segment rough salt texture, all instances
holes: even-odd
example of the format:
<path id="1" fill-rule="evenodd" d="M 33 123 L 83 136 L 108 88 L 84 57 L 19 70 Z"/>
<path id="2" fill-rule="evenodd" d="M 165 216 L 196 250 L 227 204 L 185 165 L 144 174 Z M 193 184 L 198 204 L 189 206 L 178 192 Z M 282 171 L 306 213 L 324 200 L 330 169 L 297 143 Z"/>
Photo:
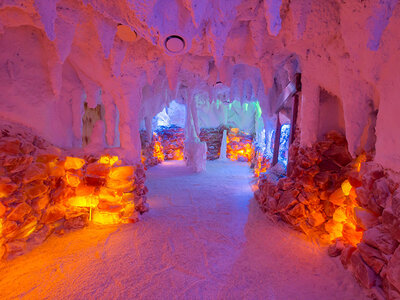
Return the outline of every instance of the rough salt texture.
<path id="1" fill-rule="evenodd" d="M 374 1 L 251 0 L 155 1 L 55 0 L 10 0 L 0 2 L 0 89 L 2 97 L 0 104 L 0 116 L 36 128 L 39 134 L 58 146 L 72 146 L 81 140 L 81 123 L 84 100 L 92 109 L 100 100 L 105 106 L 105 116 L 108 145 L 113 145 L 115 129 L 118 129 L 119 142 L 128 159 L 139 162 L 139 125 L 141 120 L 154 117 L 169 101 L 177 98 L 187 103 L 191 98 L 199 102 L 237 100 L 241 103 L 259 100 L 266 128 L 275 108 L 278 95 L 297 72 L 302 72 L 304 92 L 300 124 L 302 128 L 302 145 L 308 146 L 315 141 L 316 119 L 312 114 L 318 102 L 318 90 L 322 88 L 340 99 L 343 107 L 346 134 L 352 155 L 367 147 L 372 137 L 376 134 L 376 161 L 385 167 L 400 170 L 400 141 L 394 137 L 399 126 L 397 92 L 396 88 L 400 83 L 399 52 L 400 8 L 396 0 Z M 176 34 L 182 36 L 186 42 L 186 47 L 181 55 L 169 55 L 164 48 L 165 37 Z M 131 30 L 132 40 L 118 30 L 118 23 Z M 195 123 L 200 122 L 194 111 Z M 207 125 L 215 128 L 220 124 Z"/>
<path id="2" fill-rule="evenodd" d="M 42 299 L 47 298 L 72 299 L 76 298 L 157 299 L 189 298 L 212 299 L 224 298 L 235 299 L 366 299 L 362 290 L 343 268 L 338 260 L 332 260 L 317 246 L 307 242 L 294 232 L 267 220 L 258 208 L 248 184 L 251 174 L 246 163 L 207 161 L 207 169 L 205 173 L 193 174 L 185 166 L 184 162 L 168 161 L 147 171 L 148 201 L 152 209 L 142 217 L 140 222 L 116 227 L 98 228 L 91 226 L 80 231 L 67 234 L 61 238 L 57 236 L 50 237 L 47 242 L 26 255 L 0 266 L 7 276 L 0 276 L 0 298 Z"/>
<path id="3" fill-rule="evenodd" d="M 344 266 L 350 270 L 363 287 L 367 288 L 370 294 L 379 299 L 396 299 L 400 293 L 399 277 L 400 267 L 399 253 L 400 249 L 400 195 L 397 191 L 399 187 L 399 175 L 371 161 L 362 162 L 358 173 L 359 161 L 355 164 L 347 150 L 347 144 L 343 136 L 336 133 L 330 133 L 325 140 L 316 143 L 310 148 L 299 148 L 298 141 L 291 145 L 288 168 L 288 177 L 278 176 L 271 168 L 265 175 L 261 176 L 255 196 L 262 209 L 275 219 L 279 217 L 304 233 L 311 239 L 324 244 L 330 244 L 328 251 L 329 256 L 339 256 Z M 346 180 L 351 184 L 351 190 L 345 195 L 342 183 Z"/>
<path id="4" fill-rule="evenodd" d="M 138 221 L 138 212 L 142 213 L 148 210 L 146 199 L 145 175 L 142 165 L 132 166 L 113 165 L 99 162 L 100 155 L 85 154 L 80 157 L 71 157 L 69 153 L 54 146 L 32 132 L 15 124 L 2 124 L 0 128 L 0 258 L 11 258 L 23 254 L 44 241 L 53 233 L 61 235 L 66 231 L 80 229 L 88 225 L 91 219 L 95 222 L 103 224 L 111 224 L 133 222 Z"/>

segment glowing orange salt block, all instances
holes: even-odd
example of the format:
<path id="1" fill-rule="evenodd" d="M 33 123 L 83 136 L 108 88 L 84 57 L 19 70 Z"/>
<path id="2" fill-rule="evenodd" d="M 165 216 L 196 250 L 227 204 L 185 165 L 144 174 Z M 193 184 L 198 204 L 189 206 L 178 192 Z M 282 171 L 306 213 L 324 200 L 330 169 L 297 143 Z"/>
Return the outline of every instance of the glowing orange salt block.
<path id="1" fill-rule="evenodd" d="M 103 156 L 102 155 L 98 161 L 98 163 L 107 165 L 112 166 L 119 161 L 119 160 L 118 156 L 114 156 L 104 155 Z"/>
<path id="2" fill-rule="evenodd" d="M 182 160 L 184 159 L 184 155 L 182 150 L 180 149 L 178 149 L 174 151 L 173 161 L 174 160 Z"/>
<path id="3" fill-rule="evenodd" d="M 346 180 L 341 184 L 341 188 L 345 196 L 348 196 L 349 195 L 352 188 L 352 186 L 348 180 Z"/>
<path id="4" fill-rule="evenodd" d="M 361 231 L 357 231 L 355 225 L 350 223 L 345 223 L 347 224 L 344 224 L 342 232 L 344 238 L 350 243 L 354 246 L 355 246 L 362 241 L 363 232 Z"/>
<path id="5" fill-rule="evenodd" d="M 108 176 L 110 179 L 121 180 L 125 180 L 129 179 L 131 181 L 134 174 L 135 168 L 132 166 L 124 166 L 120 167 L 115 167 L 111 168 L 110 172 L 109 172 Z"/>
<path id="6" fill-rule="evenodd" d="M 77 207 L 92 207 L 92 208 L 97 206 L 99 202 L 99 199 L 95 196 L 76 196 L 68 199 L 68 201 L 69 205 Z"/>
<path id="7" fill-rule="evenodd" d="M 229 130 L 235 134 L 237 134 L 239 132 L 239 128 L 232 128 Z"/>
<path id="8" fill-rule="evenodd" d="M 121 220 L 119 212 L 111 212 L 95 210 L 92 213 L 92 219 L 93 223 L 98 224 L 104 225 L 108 225 L 119 224 Z"/>
<path id="9" fill-rule="evenodd" d="M 78 187 L 81 181 L 79 177 L 79 176 L 76 175 L 71 173 L 67 173 L 66 176 L 66 180 L 69 185 L 73 187 Z"/>
<path id="10" fill-rule="evenodd" d="M 117 190 L 121 192 L 129 192 L 134 190 L 134 182 L 132 179 L 131 181 L 125 180 L 120 180 L 116 179 L 108 178 L 106 183 L 106 187 L 109 188 Z"/>
<path id="11" fill-rule="evenodd" d="M 358 172 L 360 172 L 361 168 L 361 164 L 364 162 L 366 162 L 367 158 L 365 153 L 361 154 L 356 158 L 356 159 L 354 167 L 355 167 Z"/>
<path id="12" fill-rule="evenodd" d="M 105 200 L 109 202 L 118 202 L 122 200 L 122 193 L 118 194 L 117 194 L 115 190 L 107 188 L 108 187 L 101 187 L 98 195 L 99 199 Z"/>
<path id="13" fill-rule="evenodd" d="M 164 161 L 165 157 L 163 152 L 163 148 L 159 139 L 159 138 L 155 141 L 154 146 L 153 157 L 156 157 L 158 160 L 163 161 Z M 154 136 L 156 138 L 157 138 L 155 134 Z"/>
<path id="14" fill-rule="evenodd" d="M 326 230 L 329 234 L 331 240 L 334 241 L 334 240 L 343 236 L 342 232 L 343 230 L 343 225 L 342 223 L 338 223 L 332 220 L 331 220 L 326 223 L 325 224 L 325 228 Z"/>
<path id="15" fill-rule="evenodd" d="M 333 219 L 334 221 L 339 223 L 343 223 L 347 221 L 346 210 L 346 208 L 344 207 L 340 207 L 336 209 L 333 215 Z"/>
<path id="16" fill-rule="evenodd" d="M 64 168 L 67 170 L 72 169 L 77 170 L 82 168 L 85 164 L 86 163 L 84 159 L 79 158 L 75 157 L 66 157 L 66 162 L 65 160 Z"/>
<path id="17" fill-rule="evenodd" d="M 63 177 L 65 174 L 65 170 L 64 166 L 60 163 L 53 162 L 49 162 L 48 161 L 47 166 L 49 173 L 50 176 L 59 177 Z"/>

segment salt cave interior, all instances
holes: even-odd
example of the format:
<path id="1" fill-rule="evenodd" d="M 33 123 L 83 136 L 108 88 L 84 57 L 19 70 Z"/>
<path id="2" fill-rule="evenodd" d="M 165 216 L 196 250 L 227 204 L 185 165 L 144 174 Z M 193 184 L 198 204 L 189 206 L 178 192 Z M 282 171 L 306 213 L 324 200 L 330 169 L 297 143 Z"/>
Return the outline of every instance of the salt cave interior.
<path id="1" fill-rule="evenodd" d="M 400 140 L 397 135 L 400 128 L 400 4 L 397 0 L 0 0 L 0 299 L 400 299 Z"/>

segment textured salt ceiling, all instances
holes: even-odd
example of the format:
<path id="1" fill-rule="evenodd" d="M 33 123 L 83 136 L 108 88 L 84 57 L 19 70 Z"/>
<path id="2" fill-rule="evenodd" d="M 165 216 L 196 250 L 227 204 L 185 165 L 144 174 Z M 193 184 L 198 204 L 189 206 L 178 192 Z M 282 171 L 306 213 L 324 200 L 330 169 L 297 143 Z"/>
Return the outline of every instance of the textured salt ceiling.
<path id="1" fill-rule="evenodd" d="M 392 141 L 389 146 L 383 141 L 389 139 L 384 130 L 397 120 L 392 108 L 398 95 L 392 87 L 399 85 L 400 39 L 393 38 L 400 35 L 400 7 L 397 0 L 340 1 L 336 0 L 204 0 L 200 1 L 182 0 L 111 1 L 101 0 L 2 0 L 0 4 L 1 63 L 3 70 L 0 86 L 4 99 L 14 99 L 0 103 L 1 115 L 22 122 L 23 110 L 31 115 L 30 123 L 52 140 L 57 140 L 62 130 L 71 138 L 56 142 L 68 144 L 79 142 L 80 120 L 79 110 L 83 92 L 91 108 L 101 101 L 106 107 L 107 129 L 115 120 L 116 107 L 119 112 L 120 129 L 131 130 L 131 121 L 155 116 L 172 99 L 191 99 L 198 94 L 211 100 L 227 98 L 242 102 L 259 100 L 266 123 L 271 116 L 276 97 L 297 71 L 303 74 L 303 96 L 311 99 L 309 105 L 301 110 L 302 144 L 310 144 L 315 138 L 312 128 L 317 126 L 311 114 L 316 108 L 317 89 L 322 88 L 340 98 L 343 103 L 346 133 L 350 149 L 353 154 L 362 140 L 371 112 L 377 110 L 386 117 L 377 120 L 377 156 L 383 161 L 385 156 L 393 156 L 390 149 L 400 149 L 400 141 Z M 171 35 L 181 36 L 185 42 L 185 49 L 176 53 L 167 53 L 164 40 Z M 62 122 L 54 133 L 48 131 L 46 124 L 50 122 L 54 111 L 59 111 Z M 214 86 L 219 80 L 226 88 L 222 95 Z M 110 144 L 114 137 L 113 130 L 107 130 L 107 139 Z M 129 138 L 121 137 L 121 143 L 130 144 Z M 73 127 L 73 136 L 67 133 L 69 127 Z"/>

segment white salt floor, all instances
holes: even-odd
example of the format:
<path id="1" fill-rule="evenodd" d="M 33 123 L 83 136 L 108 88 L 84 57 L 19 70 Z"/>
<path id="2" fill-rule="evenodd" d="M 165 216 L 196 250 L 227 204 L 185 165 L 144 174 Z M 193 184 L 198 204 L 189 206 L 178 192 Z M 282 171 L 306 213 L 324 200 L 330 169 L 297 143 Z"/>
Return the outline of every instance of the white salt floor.
<path id="1" fill-rule="evenodd" d="M 167 162 L 148 171 L 148 180 L 150 212 L 142 216 L 140 223 L 113 227 L 102 228 L 94 226 L 59 237 L 54 236 L 28 254 L 0 265 L 0 299 L 250 299 L 365 299 L 364 293 L 347 271 L 343 269 L 339 261 L 328 257 L 324 250 L 302 239 L 300 235 L 282 225 L 273 224 L 263 215 L 252 197 L 249 167 L 244 163 L 222 162 L 207 162 L 207 173 L 190 174 L 181 162 Z"/>

